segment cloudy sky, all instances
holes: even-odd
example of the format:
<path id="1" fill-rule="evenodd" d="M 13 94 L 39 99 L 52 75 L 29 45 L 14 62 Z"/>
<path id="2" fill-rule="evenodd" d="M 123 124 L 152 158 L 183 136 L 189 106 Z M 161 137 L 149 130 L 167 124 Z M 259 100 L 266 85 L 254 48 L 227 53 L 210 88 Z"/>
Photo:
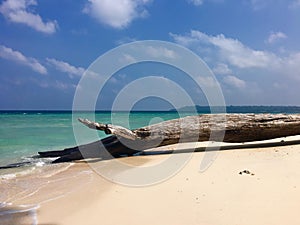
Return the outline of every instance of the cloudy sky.
<path id="1" fill-rule="evenodd" d="M 122 44 L 142 40 L 161 40 L 175 43 L 186 47 L 201 57 L 214 73 L 221 87 L 227 105 L 300 105 L 300 0 L 133 0 L 42 0 L 1 0 L 0 5 L 0 109 L 71 109 L 75 90 L 84 72 L 95 59 L 106 52 Z M 136 71 L 142 72 L 142 68 L 129 68 L 121 72 L 110 80 L 110 87 L 104 90 L 105 98 L 97 109 L 109 109 L 117 92 L 135 79 L 139 78 Z M 198 91 L 188 91 L 197 104 L 202 104 L 203 100 Z M 163 67 L 149 74 L 139 73 L 143 76 L 157 74 L 165 78 Z M 154 107 L 149 100 L 147 107 L 141 103 L 141 107 L 159 108 L 159 102 Z M 186 88 L 190 85 L 182 79 L 179 83 Z M 179 72 L 168 70 L 176 74 L 180 76 Z"/>

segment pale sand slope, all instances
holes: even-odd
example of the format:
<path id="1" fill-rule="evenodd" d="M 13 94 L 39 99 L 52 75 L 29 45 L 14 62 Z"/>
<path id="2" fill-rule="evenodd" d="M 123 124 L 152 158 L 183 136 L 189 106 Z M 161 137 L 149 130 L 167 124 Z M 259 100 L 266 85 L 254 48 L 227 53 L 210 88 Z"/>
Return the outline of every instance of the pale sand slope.
<path id="1" fill-rule="evenodd" d="M 229 225 L 245 225 L 300 224 L 300 145 L 269 148 L 220 151 L 214 163 L 204 172 L 199 172 L 199 167 L 205 152 L 193 153 L 191 159 L 181 171 L 167 181 L 151 186 L 135 188 L 118 185 L 105 180 L 94 172 L 92 182 L 64 197 L 42 204 L 38 212 L 38 218 L 39 224 L 59 224 L 63 225 L 86 224 L 100 225 L 113 224 L 147 224 L 166 224 Z M 169 157 L 169 155 L 160 155 L 156 156 L 141 156 L 121 159 L 121 161 L 134 165 L 141 165 L 145 166 L 156 163 Z M 83 168 L 87 166 L 81 163 L 75 165 L 71 169 Z M 240 176 L 239 172 L 248 170 L 255 175 L 244 173 Z M 86 181 L 82 179 L 73 182 L 79 184 Z M 183 158 L 186 153 L 181 154 Z"/>

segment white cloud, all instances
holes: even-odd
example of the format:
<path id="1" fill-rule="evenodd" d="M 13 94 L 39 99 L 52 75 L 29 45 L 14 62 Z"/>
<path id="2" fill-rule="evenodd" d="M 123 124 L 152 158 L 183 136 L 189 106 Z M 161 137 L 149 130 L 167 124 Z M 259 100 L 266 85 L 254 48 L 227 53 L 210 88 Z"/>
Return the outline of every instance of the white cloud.
<path id="1" fill-rule="evenodd" d="M 66 90 L 72 88 L 70 89 L 75 89 L 76 87 L 76 85 L 62 82 L 58 81 L 55 81 L 55 83 L 51 85 L 54 87 L 61 90 Z"/>
<path id="2" fill-rule="evenodd" d="M 286 39 L 287 37 L 287 35 L 282 32 L 275 32 L 277 33 L 272 32 L 269 36 L 267 40 L 266 41 L 267 43 L 272 44 L 282 39 Z"/>
<path id="3" fill-rule="evenodd" d="M 224 77 L 223 81 L 227 84 L 231 86 L 235 87 L 239 89 L 244 89 L 246 87 L 246 83 L 245 81 L 238 78 L 234 76 L 230 75 L 225 77 Z"/>
<path id="4" fill-rule="evenodd" d="M 202 5 L 204 0 L 186 0 L 191 4 L 192 4 L 196 6 L 198 6 Z"/>
<path id="5" fill-rule="evenodd" d="M 175 42 L 181 45 L 188 47 L 194 44 L 197 44 L 199 41 L 193 37 L 192 38 L 191 34 L 184 35 L 180 35 L 172 33 L 169 33 L 169 35 L 173 38 Z"/>
<path id="6" fill-rule="evenodd" d="M 300 51 L 294 50 L 292 52 L 284 49 L 280 51 L 273 52 L 260 49 L 256 50 L 251 47 L 246 45 L 239 40 L 226 37 L 222 34 L 216 35 L 209 35 L 199 31 L 192 31 L 187 34 L 170 34 L 174 41 L 187 47 L 200 56 L 212 69 L 215 73 L 224 76 L 219 78 L 221 82 L 222 88 L 227 104 L 299 104 L 299 99 L 296 97 L 299 92 L 300 76 Z M 208 87 L 213 86 L 209 79 L 203 79 L 200 81 Z M 263 96 L 258 99 L 257 96 Z M 280 89 L 275 90 L 275 87 Z M 281 93 L 278 95 L 278 90 Z"/>
<path id="7" fill-rule="evenodd" d="M 32 9 L 28 9 L 32 6 L 36 6 L 38 1 L 34 0 L 5 0 L 0 6 L 0 11 L 7 20 L 11 21 L 11 22 L 24 24 L 40 32 L 51 34 L 55 32 L 58 26 L 56 21 L 52 21 L 44 22 L 41 17 L 40 15 L 32 13 Z"/>
<path id="8" fill-rule="evenodd" d="M 128 43 L 137 41 L 137 39 L 128 37 L 123 37 L 125 38 L 120 39 L 115 42 L 117 45 L 122 45 Z"/>
<path id="9" fill-rule="evenodd" d="M 202 89 L 203 88 L 213 88 L 211 89 L 215 88 L 219 88 L 219 84 L 217 80 L 212 77 L 208 76 L 210 77 L 203 76 L 199 76 L 198 75 L 197 80 L 200 84 Z"/>
<path id="10" fill-rule="evenodd" d="M 275 54 L 265 51 L 254 50 L 246 46 L 239 41 L 235 39 L 230 38 L 226 38 L 223 34 L 220 34 L 215 36 L 211 36 L 199 31 L 193 30 L 189 34 L 184 36 L 171 34 L 171 35 L 177 43 L 190 46 L 194 44 L 210 46 L 211 48 L 215 48 L 217 56 L 223 61 L 225 61 L 234 66 L 240 68 L 266 68 L 272 65 L 278 65 L 278 58 Z"/>
<path id="11" fill-rule="evenodd" d="M 137 61 L 132 55 L 128 54 L 125 54 L 125 53 L 119 58 L 119 62 L 123 64 L 123 63 L 130 64 L 136 63 Z"/>
<path id="12" fill-rule="evenodd" d="M 76 87 L 76 85 L 68 82 L 69 83 L 65 83 L 57 80 L 43 80 L 31 79 L 31 81 L 40 87 L 45 88 L 53 88 L 65 91 L 71 89 L 75 89 Z"/>
<path id="13" fill-rule="evenodd" d="M 283 62 L 285 63 L 282 64 L 280 72 L 285 75 L 293 78 L 298 80 L 299 82 L 300 78 L 300 52 L 295 52 L 297 53 L 293 53 L 283 59 Z"/>
<path id="14" fill-rule="evenodd" d="M 57 60 L 52 58 L 51 59 L 47 58 L 47 61 L 51 64 L 58 70 L 62 72 L 67 73 L 70 75 L 73 75 L 82 76 L 85 71 L 85 69 L 81 67 L 76 67 L 66 62 Z"/>
<path id="15" fill-rule="evenodd" d="M 218 63 L 212 70 L 215 74 L 222 75 L 227 75 L 232 74 L 232 72 L 230 68 L 229 68 L 227 64 L 222 63 Z"/>
<path id="16" fill-rule="evenodd" d="M 157 47 L 147 46 L 145 50 L 145 52 L 149 54 L 151 56 L 155 57 L 160 58 L 160 57 L 173 59 L 177 57 L 176 51 L 175 53 L 173 50 L 163 47 Z"/>
<path id="17" fill-rule="evenodd" d="M 43 65 L 39 63 L 37 59 L 24 56 L 21 52 L 17 51 L 2 45 L 0 45 L 0 57 L 5 59 L 13 61 L 17 63 L 22 64 L 29 67 L 33 70 L 41 74 L 47 74 L 47 70 Z"/>
<path id="18" fill-rule="evenodd" d="M 252 70 L 252 74 L 260 74 L 266 76 L 283 77 L 295 80 L 300 82 L 300 51 L 291 53 L 287 52 L 284 52 L 284 56 L 277 55 L 271 52 L 258 50 L 255 50 L 245 45 L 238 40 L 226 37 L 222 34 L 211 36 L 199 31 L 191 31 L 188 35 L 182 35 L 170 34 L 176 42 L 192 49 L 196 51 L 202 58 L 209 59 L 208 63 L 212 66 L 213 70 L 216 74 L 223 75 L 244 74 L 248 74 L 248 72 Z M 234 82 L 232 76 L 225 79 L 228 84 L 229 81 Z M 235 85 L 243 86 L 243 84 L 235 80 Z M 232 73 L 229 73 L 231 69 Z"/>
<path id="19" fill-rule="evenodd" d="M 96 19 L 100 22 L 106 25 L 110 26 L 114 28 L 121 29 L 126 28 L 134 19 L 138 18 L 142 18 L 148 15 L 148 13 L 145 7 L 151 0 L 94 0 L 89 0 L 84 9 L 83 12 L 88 14 Z"/>

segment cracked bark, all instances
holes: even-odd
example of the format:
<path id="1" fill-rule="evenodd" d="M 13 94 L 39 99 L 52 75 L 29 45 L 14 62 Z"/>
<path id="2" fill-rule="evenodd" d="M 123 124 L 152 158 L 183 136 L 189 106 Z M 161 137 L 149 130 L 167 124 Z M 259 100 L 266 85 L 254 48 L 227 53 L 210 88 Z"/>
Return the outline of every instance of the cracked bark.
<path id="1" fill-rule="evenodd" d="M 85 158 L 99 158 L 106 159 L 112 157 L 119 157 L 125 155 L 133 155 L 147 149 L 182 142 L 209 141 L 221 141 L 235 143 L 247 142 L 264 140 L 300 134 L 300 114 L 292 114 L 288 115 L 284 114 L 203 114 L 205 115 L 192 116 L 171 120 L 133 130 L 110 124 L 104 124 L 90 121 L 86 119 L 79 119 L 80 122 L 92 129 L 100 130 L 112 135 L 95 142 L 58 151 L 39 152 L 40 157 L 59 157 L 54 163 L 78 160 Z"/>

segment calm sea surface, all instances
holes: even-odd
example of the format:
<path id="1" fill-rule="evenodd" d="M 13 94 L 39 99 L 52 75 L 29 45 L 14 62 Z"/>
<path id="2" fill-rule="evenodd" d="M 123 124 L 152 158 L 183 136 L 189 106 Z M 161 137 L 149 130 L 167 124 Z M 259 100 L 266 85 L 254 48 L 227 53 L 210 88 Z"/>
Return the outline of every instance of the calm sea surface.
<path id="1" fill-rule="evenodd" d="M 74 137 L 73 128 L 80 128 L 82 131 L 81 135 L 83 142 L 87 143 L 106 136 L 103 132 L 98 132 L 99 137 L 94 137 L 89 134 L 90 130 L 75 120 L 72 120 L 72 112 L 58 111 L 52 111 L 48 112 L 42 111 L 0 111 L 0 166 L 4 166 L 8 164 L 20 162 L 26 162 L 33 160 L 31 156 L 36 155 L 38 151 L 59 150 L 69 147 L 76 146 L 78 143 Z M 189 115 L 193 113 L 184 112 L 179 114 L 176 112 L 131 112 L 130 114 L 122 112 L 106 112 L 86 113 L 75 113 L 73 118 L 85 118 L 94 119 L 98 122 L 111 123 L 132 129 L 167 120 Z M 300 112 L 300 107 L 228 107 L 226 111 L 233 112 L 243 112 L 259 113 L 263 112 L 274 113 L 296 113 Z M 44 161 L 35 159 L 34 163 L 38 165 L 44 165 Z M 203 108 L 205 113 L 207 109 Z"/>
<path id="2" fill-rule="evenodd" d="M 193 113 L 185 112 L 178 114 L 176 111 L 172 112 L 134 112 L 129 114 L 122 112 L 110 113 L 110 112 L 80 113 L 63 112 L 27 111 L 0 111 L 0 167 L 12 164 L 23 166 L 7 169 L 0 169 L 0 225 L 6 220 L 7 224 L 17 224 L 14 220 L 21 213 L 25 213 L 29 220 L 28 224 L 37 224 L 36 211 L 40 203 L 63 196 L 75 188 L 69 186 L 69 182 L 74 178 L 88 182 L 90 178 L 91 170 L 69 170 L 74 163 L 51 164 L 52 159 L 42 159 L 31 157 L 37 155 L 37 151 L 58 150 L 97 140 L 105 136 L 105 133 L 92 130 L 79 123 L 76 119 L 80 117 L 104 123 L 111 123 L 132 129 L 159 122 L 189 115 L 193 115 Z M 227 112 L 231 113 L 235 112 L 244 113 L 248 112 L 255 113 L 300 113 L 300 107 L 228 107 Z M 54 185 L 55 191 L 48 191 L 43 194 L 38 194 L 43 190 L 53 186 L 50 185 Z M 209 108 L 196 108 L 202 113 L 209 113 Z M 80 136 L 80 141 L 76 137 Z"/>
<path id="3" fill-rule="evenodd" d="M 72 112 L 40 112 L 36 111 L 12 112 L 14 111 L 6 112 L 1 111 L 0 114 L 0 121 L 1 125 L 0 130 L 0 167 L 12 163 L 26 161 L 30 160 L 31 156 L 36 155 L 38 151 L 59 150 L 77 145 L 73 132 L 73 126 L 82 127 L 83 131 L 86 129 L 86 133 L 82 133 L 86 142 L 90 142 L 96 140 L 88 136 L 89 130 L 88 128 L 76 121 L 72 121 Z M 112 119 L 114 124 L 128 127 L 132 129 L 153 123 L 171 119 L 178 118 L 178 113 L 174 112 L 136 112 L 128 114 L 123 112 L 114 113 L 106 112 L 96 112 L 95 117 L 96 122 L 110 123 Z M 73 116 L 76 118 L 92 118 L 94 114 L 92 113 L 77 113 Z M 106 135 L 102 132 L 98 132 L 100 138 Z M 189 115 L 189 113 L 185 113 L 185 115 Z"/>

